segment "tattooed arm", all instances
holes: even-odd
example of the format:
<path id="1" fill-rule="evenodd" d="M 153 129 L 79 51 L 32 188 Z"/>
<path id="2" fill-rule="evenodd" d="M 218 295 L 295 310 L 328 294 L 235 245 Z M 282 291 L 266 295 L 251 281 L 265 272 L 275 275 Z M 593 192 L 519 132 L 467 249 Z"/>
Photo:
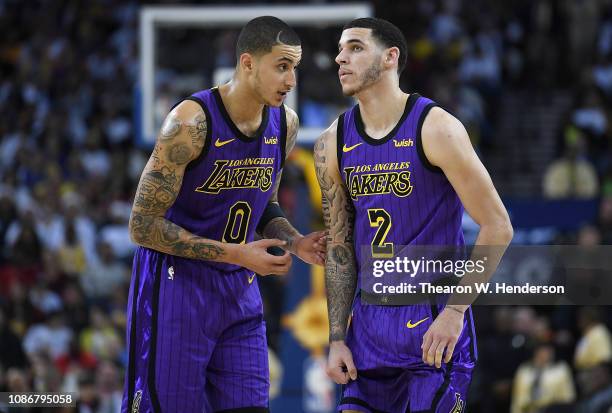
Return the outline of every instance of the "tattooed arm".
<path id="1" fill-rule="evenodd" d="M 329 332 L 330 348 L 327 367 L 327 373 L 337 384 L 346 384 L 348 380 L 357 378 L 357 371 L 353 362 L 351 351 L 344 342 L 350 313 L 357 281 L 357 276 L 353 243 L 354 215 L 354 209 L 339 171 L 336 150 L 336 137 L 337 121 L 330 128 L 325 131 L 317 141 L 314 148 L 315 167 L 322 194 L 323 217 L 328 231 L 325 271 L 327 302 L 329 318 Z"/>
<path id="2" fill-rule="evenodd" d="M 136 193 L 129 223 L 130 236 L 135 243 L 164 253 L 177 256 L 236 264 L 266 274 L 276 274 L 285 273 L 288 269 L 287 258 L 275 257 L 265 253 L 265 248 L 274 245 L 285 245 L 281 240 L 268 240 L 264 243 L 251 243 L 243 245 L 223 243 L 197 236 L 168 220 L 164 216 L 167 210 L 173 205 L 180 190 L 187 165 L 201 154 L 207 132 L 206 117 L 201 107 L 193 101 L 184 101 L 169 113 L 163 124 L 152 154 L 143 171 Z"/>
<path id="3" fill-rule="evenodd" d="M 267 223 L 262 232 L 263 237 L 268 238 L 275 238 L 287 241 L 286 249 L 303 260 L 308 263 L 323 265 L 324 261 L 325 247 L 324 232 L 315 232 L 305 236 L 301 235 L 291 224 L 285 217 L 275 217 Z M 286 158 L 295 146 L 297 135 L 299 128 L 299 120 L 297 114 L 290 108 L 286 107 L 287 129 Z M 282 171 L 277 176 L 270 203 L 280 208 L 278 201 L 278 191 L 280 184 L 282 175 Z"/>
<path id="4" fill-rule="evenodd" d="M 330 341 L 344 340 L 348 319 L 350 313 L 357 280 L 353 242 L 354 210 L 338 168 L 336 150 L 336 124 L 334 123 L 316 142 L 314 149 L 315 164 L 317 176 L 322 193 L 323 211 L 323 218 L 328 231 L 327 248 L 327 256 L 325 271 L 330 329 Z"/>

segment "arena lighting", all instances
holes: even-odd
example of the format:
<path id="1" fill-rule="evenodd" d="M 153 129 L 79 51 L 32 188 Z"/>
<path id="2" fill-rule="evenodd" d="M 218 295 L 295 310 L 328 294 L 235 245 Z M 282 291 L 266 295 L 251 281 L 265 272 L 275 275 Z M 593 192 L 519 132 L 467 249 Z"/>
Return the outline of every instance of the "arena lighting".
<path id="1" fill-rule="evenodd" d="M 140 8 L 140 29 L 139 33 L 140 45 L 141 122 L 142 137 L 144 142 L 153 143 L 157 134 L 154 116 L 154 93 L 156 29 L 162 27 L 195 27 L 214 28 L 239 27 L 253 18 L 263 15 L 273 15 L 290 24 L 315 27 L 341 25 L 355 18 L 373 16 L 373 7 L 367 3 L 350 3 L 348 4 L 313 5 L 291 5 L 225 6 L 148 6 Z M 312 143 L 323 131 L 317 128 L 301 128 L 297 142 Z M 287 105 L 297 110 L 297 92 L 289 95 L 287 99 Z"/>

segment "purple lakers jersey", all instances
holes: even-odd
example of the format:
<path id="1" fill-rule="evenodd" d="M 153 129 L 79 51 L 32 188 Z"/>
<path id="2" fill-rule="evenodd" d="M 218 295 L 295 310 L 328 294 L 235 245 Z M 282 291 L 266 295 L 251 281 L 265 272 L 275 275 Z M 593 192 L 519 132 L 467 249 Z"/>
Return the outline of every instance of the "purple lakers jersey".
<path id="1" fill-rule="evenodd" d="M 167 212 L 165 216 L 170 221 L 199 236 L 223 242 L 234 243 L 247 243 L 253 240 L 256 227 L 271 196 L 278 172 L 282 169 L 285 157 L 286 121 L 284 106 L 277 108 L 264 106 L 261 124 L 254 137 L 245 136 L 232 121 L 224 105 L 218 88 L 196 92 L 189 99 L 200 104 L 206 115 L 207 127 L 207 134 L 202 154 L 188 166 L 183 178 L 181 189 L 174 204 Z M 209 262 L 211 266 L 228 271 L 237 270 L 237 266 L 223 263 Z"/>
<path id="2" fill-rule="evenodd" d="M 461 225 L 463 207 L 455 191 L 440 169 L 430 164 L 424 154 L 421 139 L 421 128 L 426 115 L 436 103 L 413 92 L 409 97 L 402 117 L 394 129 L 382 139 L 373 139 L 366 134 L 358 104 L 339 118 L 337 135 L 338 141 L 337 153 L 340 171 L 355 209 L 354 242 L 358 266 L 365 246 L 371 246 L 372 257 L 387 258 L 394 256 L 394 247 L 404 245 L 442 245 L 446 246 L 463 245 L 464 241 Z"/>
<path id="3" fill-rule="evenodd" d="M 471 308 L 466 311 L 463 330 L 457 342 L 451 361 L 437 370 L 423 363 L 421 346 L 423 337 L 443 308 L 443 302 L 431 301 L 429 296 L 412 305 L 393 304 L 393 294 L 381 295 L 382 299 L 373 302 L 388 305 L 366 305 L 362 298 L 370 293 L 368 281 L 374 278 L 366 269 L 368 259 L 401 256 L 400 246 L 462 246 L 464 242 L 461 226 L 463 207 L 456 193 L 442 171 L 429 163 L 424 154 L 421 138 L 421 129 L 426 116 L 435 103 L 416 94 L 410 94 L 402 117 L 394 129 L 382 139 L 373 139 L 366 134 L 358 105 L 339 117 L 337 131 L 337 148 L 339 168 L 355 210 L 354 243 L 359 281 L 356 293 L 362 296 L 353 303 L 351 322 L 345 339 L 359 374 L 357 380 L 350 381 L 343 389 L 338 411 L 355 410 L 402 412 L 463 412 L 472 371 L 477 355 Z M 411 321 L 421 320 L 411 327 Z"/>

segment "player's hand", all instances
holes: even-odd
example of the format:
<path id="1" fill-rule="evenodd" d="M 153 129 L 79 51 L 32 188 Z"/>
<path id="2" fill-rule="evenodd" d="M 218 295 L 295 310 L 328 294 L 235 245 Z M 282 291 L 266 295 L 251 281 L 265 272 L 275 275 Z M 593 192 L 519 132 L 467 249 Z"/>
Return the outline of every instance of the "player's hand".
<path id="1" fill-rule="evenodd" d="M 292 261 L 290 253 L 285 251 L 283 255 L 273 255 L 268 252 L 266 248 L 275 247 L 282 247 L 286 246 L 286 242 L 278 239 L 263 239 L 242 245 L 237 252 L 234 263 L 255 272 L 260 275 L 284 275 L 289 271 Z"/>
<path id="2" fill-rule="evenodd" d="M 309 264 L 324 265 L 326 253 L 326 231 L 317 231 L 302 237 L 294 243 L 295 255 L 305 262 Z"/>
<path id="3" fill-rule="evenodd" d="M 357 371 L 353 361 L 351 350 L 346 345 L 344 341 L 331 341 L 330 346 L 326 371 L 327 374 L 332 380 L 338 384 L 348 384 L 349 379 L 356 380 L 357 378 Z"/>
<path id="4" fill-rule="evenodd" d="M 433 322 L 423 337 L 422 347 L 422 356 L 423 362 L 429 365 L 434 365 L 439 369 L 441 366 L 442 362 L 447 363 L 451 360 L 455 346 L 461 333 L 463 326 L 464 316 L 463 312 L 449 308 L 445 308 Z"/>

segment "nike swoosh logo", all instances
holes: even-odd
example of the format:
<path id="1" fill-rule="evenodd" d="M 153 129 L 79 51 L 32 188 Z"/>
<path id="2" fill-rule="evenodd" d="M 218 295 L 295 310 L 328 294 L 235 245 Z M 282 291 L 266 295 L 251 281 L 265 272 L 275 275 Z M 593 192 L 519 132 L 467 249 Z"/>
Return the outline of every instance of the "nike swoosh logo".
<path id="1" fill-rule="evenodd" d="M 256 275 L 257 274 L 253 273 L 252 276 L 248 277 L 248 282 L 250 285 L 253 281 Z"/>
<path id="2" fill-rule="evenodd" d="M 224 141 L 220 141 L 218 138 L 215 142 L 215 147 L 221 147 L 225 145 L 234 141 L 235 139 L 235 138 Z"/>
<path id="3" fill-rule="evenodd" d="M 360 143 L 358 143 L 349 147 L 348 148 L 345 143 L 343 146 L 343 152 L 349 152 L 364 143 L 362 142 Z"/>
<path id="4" fill-rule="evenodd" d="M 412 325 L 411 320 L 408 321 L 406 325 L 409 329 L 412 329 L 416 327 L 422 323 L 429 319 L 429 317 L 427 317 L 423 319 L 413 324 Z"/>

